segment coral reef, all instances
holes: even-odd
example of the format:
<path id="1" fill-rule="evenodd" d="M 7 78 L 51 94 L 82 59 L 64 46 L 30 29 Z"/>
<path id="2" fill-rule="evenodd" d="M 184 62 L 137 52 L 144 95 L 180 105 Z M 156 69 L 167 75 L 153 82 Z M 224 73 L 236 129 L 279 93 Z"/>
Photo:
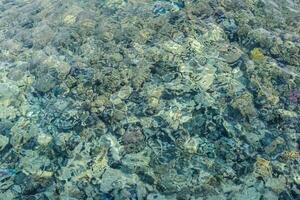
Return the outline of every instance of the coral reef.
<path id="1" fill-rule="evenodd" d="M 300 0 L 289 1 L 271 0 L 97 0 L 81 1 L 19 0 L 15 1 L 0 1 L 0 199 L 62 199 L 83 200 L 102 199 L 106 200 L 175 199 L 183 200 L 212 199 L 299 199 L 300 126 L 299 122 L 300 110 Z"/>

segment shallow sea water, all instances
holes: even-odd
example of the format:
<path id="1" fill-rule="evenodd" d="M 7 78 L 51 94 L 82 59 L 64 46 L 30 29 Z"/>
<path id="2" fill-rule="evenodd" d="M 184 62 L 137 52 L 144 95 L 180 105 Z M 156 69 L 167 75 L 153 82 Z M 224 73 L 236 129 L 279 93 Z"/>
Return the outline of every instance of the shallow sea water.
<path id="1" fill-rule="evenodd" d="M 174 200 L 300 200 L 300 123 L 300 0 L 80 0 L 0 0 L 0 199 L 41 200 Z"/>

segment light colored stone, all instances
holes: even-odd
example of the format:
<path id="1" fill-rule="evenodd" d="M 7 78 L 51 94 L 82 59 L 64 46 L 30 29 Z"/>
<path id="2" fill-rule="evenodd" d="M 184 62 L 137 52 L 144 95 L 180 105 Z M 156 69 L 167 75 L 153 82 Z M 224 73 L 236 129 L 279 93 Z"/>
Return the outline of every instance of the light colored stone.
<path id="1" fill-rule="evenodd" d="M 259 192 L 253 187 L 248 187 L 250 188 L 245 188 L 244 190 L 237 193 L 236 193 L 232 199 L 235 200 L 243 200 L 241 199 L 245 200 L 247 199 L 248 200 L 256 200 L 260 199 L 260 195 L 261 196 Z"/>
<path id="2" fill-rule="evenodd" d="M 122 87 L 120 91 L 118 93 L 118 97 L 122 99 L 127 99 L 131 94 L 133 90 L 130 86 L 126 86 Z"/>
<path id="3" fill-rule="evenodd" d="M 184 50 L 184 48 L 182 46 L 171 40 L 167 41 L 163 44 L 163 49 L 174 54 L 181 54 Z"/>
<path id="4" fill-rule="evenodd" d="M 37 141 L 39 144 L 45 146 L 49 144 L 52 140 L 52 136 L 48 135 L 44 133 L 40 133 L 38 136 Z"/>
<path id="5" fill-rule="evenodd" d="M 198 82 L 199 86 L 204 90 L 205 90 L 205 91 L 209 89 L 213 83 L 215 78 L 215 69 L 212 67 L 206 67 L 201 73 L 201 77 L 199 81 Z"/>
<path id="6" fill-rule="evenodd" d="M 9 101 L 19 93 L 19 90 L 17 86 L 8 84 L 9 83 L 0 83 L 0 103 L 3 103 L 5 101 Z"/>
<path id="7" fill-rule="evenodd" d="M 1 135 L 0 136 L 0 151 L 3 150 L 8 143 L 9 142 L 9 138 L 5 136 Z"/>
<path id="8" fill-rule="evenodd" d="M 278 200 L 278 196 L 273 192 L 272 191 L 268 191 L 264 193 L 266 194 L 263 195 L 263 200 Z"/>
<path id="9" fill-rule="evenodd" d="M 266 182 L 266 186 L 271 188 L 274 192 L 279 193 L 285 190 L 286 184 L 286 180 L 284 176 L 280 176 L 277 178 L 269 178 Z"/>
<path id="10" fill-rule="evenodd" d="M 52 56 L 47 57 L 46 61 L 45 59 L 43 63 L 44 64 L 45 64 L 50 67 L 48 68 L 52 68 L 56 69 L 57 72 L 63 77 L 67 75 L 70 72 L 71 66 L 66 62 L 62 60 L 65 58 L 61 57 L 57 57 L 50 55 Z"/>

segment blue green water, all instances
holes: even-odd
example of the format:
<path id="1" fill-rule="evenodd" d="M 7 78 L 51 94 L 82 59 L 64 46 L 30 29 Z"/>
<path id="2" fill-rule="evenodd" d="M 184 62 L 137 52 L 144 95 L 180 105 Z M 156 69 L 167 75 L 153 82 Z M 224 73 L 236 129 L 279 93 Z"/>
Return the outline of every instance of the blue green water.
<path id="1" fill-rule="evenodd" d="M 277 200 L 299 199 L 300 126 L 299 122 L 300 106 L 300 0 L 288 1 L 250 0 L 77 0 L 0 0 L 0 199 L 99 200 L 163 200 L 167 199 L 190 200 Z"/>

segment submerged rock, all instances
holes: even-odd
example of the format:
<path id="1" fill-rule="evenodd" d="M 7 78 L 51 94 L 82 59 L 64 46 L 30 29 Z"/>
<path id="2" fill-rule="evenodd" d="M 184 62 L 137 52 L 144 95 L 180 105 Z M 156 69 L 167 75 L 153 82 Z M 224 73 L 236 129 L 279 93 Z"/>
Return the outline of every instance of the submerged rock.
<path id="1" fill-rule="evenodd" d="M 0 199 L 131 199 L 192 199 L 298 199 L 299 193 L 299 109 L 300 96 L 299 67 L 300 40 L 299 33 L 299 1 L 210 0 L 152 0 L 58 1 L 40 0 L 22 1 L 0 1 Z"/>
<path id="2" fill-rule="evenodd" d="M 33 86 L 34 86 L 34 87 L 37 91 L 42 92 L 44 93 L 49 91 L 55 87 L 57 83 L 57 82 L 56 78 L 48 74 L 44 75 L 40 77 L 38 77 Z"/>

